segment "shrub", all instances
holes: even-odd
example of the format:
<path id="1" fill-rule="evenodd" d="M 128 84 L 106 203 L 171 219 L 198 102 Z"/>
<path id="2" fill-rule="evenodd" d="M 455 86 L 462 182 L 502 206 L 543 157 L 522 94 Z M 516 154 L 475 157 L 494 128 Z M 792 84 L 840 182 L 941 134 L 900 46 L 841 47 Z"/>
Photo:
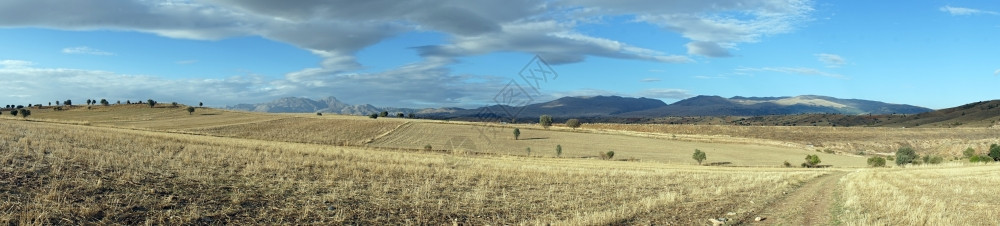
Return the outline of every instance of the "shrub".
<path id="1" fill-rule="evenodd" d="M 30 116 L 31 112 L 30 110 L 24 109 L 20 109 L 19 112 L 22 116 L 22 117 L 26 118 L 26 117 Z"/>
<path id="2" fill-rule="evenodd" d="M 786 167 L 791 167 L 792 165 L 791 163 L 786 160 L 785 162 L 784 160 L 783 166 Z"/>
<path id="3" fill-rule="evenodd" d="M 10 113 L 11 115 L 16 116 L 17 116 L 18 112 L 17 110 L 11 110 Z"/>
<path id="4" fill-rule="evenodd" d="M 427 151 L 432 151 L 432 146 L 429 144 L 428 144 L 424 146 L 424 150 Z"/>
<path id="5" fill-rule="evenodd" d="M 515 136 L 515 140 L 518 140 L 521 133 L 519 129 L 520 128 L 515 128 L 513 131 L 513 135 Z"/>
<path id="6" fill-rule="evenodd" d="M 105 99 L 101 99 L 100 101 L 101 105 L 106 106 L 110 105 L 109 101 L 108 101 Z"/>
<path id="7" fill-rule="evenodd" d="M 1000 161 L 1000 146 L 999 146 L 996 144 L 991 144 L 988 156 L 992 158 L 994 162 L 995 161 Z"/>
<path id="8" fill-rule="evenodd" d="M 542 127 L 547 129 L 549 127 L 552 125 L 552 121 L 553 121 L 552 117 L 549 115 L 541 115 L 539 119 L 539 123 Z"/>
<path id="9" fill-rule="evenodd" d="M 561 145 L 557 145 L 556 147 L 556 151 L 557 157 L 561 157 L 562 152 L 562 148 Z"/>
<path id="10" fill-rule="evenodd" d="M 909 147 L 903 147 L 898 149 L 895 155 L 895 163 L 900 166 L 906 165 L 911 163 L 918 158 L 918 155 L 916 154 L 914 149 Z"/>
<path id="11" fill-rule="evenodd" d="M 180 105 L 176 102 L 173 102 L 171 103 L 172 107 L 177 107 Z"/>
<path id="12" fill-rule="evenodd" d="M 203 102 L 199 102 L 199 107 L 203 107 Z"/>
<path id="13" fill-rule="evenodd" d="M 939 156 L 934 156 L 925 161 L 925 162 L 931 164 L 939 164 L 943 162 L 943 157 Z"/>
<path id="14" fill-rule="evenodd" d="M 317 116 L 321 116 L 324 115 L 320 112 L 317 112 L 316 114 Z"/>
<path id="15" fill-rule="evenodd" d="M 874 156 L 876 157 L 872 157 L 868 158 L 867 162 L 869 166 L 874 167 L 884 167 L 886 163 L 886 159 L 878 156 Z"/>
<path id="16" fill-rule="evenodd" d="M 991 157 L 982 155 L 977 155 L 970 157 L 970 163 L 987 162 L 991 162 L 993 161 Z"/>
<path id="17" fill-rule="evenodd" d="M 405 117 L 404 113 L 398 113 L 397 116 L 399 118 L 404 118 Z"/>
<path id="18" fill-rule="evenodd" d="M 527 156 L 531 156 L 531 148 L 529 147 L 526 148 Z"/>
<path id="19" fill-rule="evenodd" d="M 577 119 L 570 119 L 566 121 L 566 126 L 570 127 L 575 129 L 580 127 L 581 125 L 580 121 Z"/>
<path id="20" fill-rule="evenodd" d="M 831 149 L 825 149 L 823 152 L 830 154 L 832 154 L 835 152 Z"/>
<path id="21" fill-rule="evenodd" d="M 69 106 L 73 105 L 72 104 L 72 101 L 69 99 L 68 99 L 64 101 L 63 104 Z"/>
<path id="22" fill-rule="evenodd" d="M 369 118 L 376 119 L 380 116 L 379 115 L 375 113 L 373 113 L 369 115 Z"/>
<path id="23" fill-rule="evenodd" d="M 706 153 L 698 149 L 695 149 L 695 151 L 692 157 L 695 161 L 697 161 L 700 166 L 704 160 L 707 159 Z"/>
<path id="24" fill-rule="evenodd" d="M 150 107 L 151 108 L 155 107 L 155 106 L 157 102 L 155 100 L 149 99 L 148 98 L 147 103 Z"/>
<path id="25" fill-rule="evenodd" d="M 963 156 L 966 158 L 970 158 L 974 156 L 975 156 L 976 152 L 972 147 L 968 147 L 967 149 L 963 151 Z"/>
<path id="26" fill-rule="evenodd" d="M 389 111 L 383 111 L 377 116 L 382 117 L 387 117 L 389 113 L 387 112 Z"/>
<path id="27" fill-rule="evenodd" d="M 612 159 L 614 157 L 615 153 L 614 151 L 609 151 L 604 154 L 607 156 L 607 159 Z"/>
<path id="28" fill-rule="evenodd" d="M 806 162 L 803 163 L 802 166 L 805 167 L 809 168 L 816 167 L 821 161 L 818 155 L 807 155 L 805 158 Z"/>

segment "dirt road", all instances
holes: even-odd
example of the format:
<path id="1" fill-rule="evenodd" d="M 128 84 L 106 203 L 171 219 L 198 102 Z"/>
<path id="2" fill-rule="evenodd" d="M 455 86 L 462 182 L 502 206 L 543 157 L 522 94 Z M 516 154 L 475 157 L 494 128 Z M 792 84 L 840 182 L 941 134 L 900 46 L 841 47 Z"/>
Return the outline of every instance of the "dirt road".
<path id="1" fill-rule="evenodd" d="M 756 222 L 751 219 L 747 223 L 755 225 L 827 225 L 832 222 L 831 215 L 831 208 L 834 202 L 834 192 L 838 187 L 838 181 L 848 172 L 834 172 L 834 173 L 817 178 L 807 183 L 801 187 L 790 193 L 783 199 L 771 205 L 760 215 L 767 218 L 760 222 Z"/>

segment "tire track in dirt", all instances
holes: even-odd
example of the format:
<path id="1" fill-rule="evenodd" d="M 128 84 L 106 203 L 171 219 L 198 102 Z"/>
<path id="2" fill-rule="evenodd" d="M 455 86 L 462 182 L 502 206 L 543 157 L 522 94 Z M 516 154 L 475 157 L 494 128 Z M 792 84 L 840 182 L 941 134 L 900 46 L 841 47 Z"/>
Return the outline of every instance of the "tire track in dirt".
<path id="1" fill-rule="evenodd" d="M 756 222 L 752 218 L 744 223 L 755 225 L 828 225 L 831 221 L 831 209 L 835 203 L 834 196 L 835 189 L 839 189 L 838 182 L 848 172 L 842 172 L 838 171 L 827 175 L 821 176 L 809 182 L 787 195 L 781 200 L 767 207 L 760 216 L 765 217 L 764 221 Z"/>

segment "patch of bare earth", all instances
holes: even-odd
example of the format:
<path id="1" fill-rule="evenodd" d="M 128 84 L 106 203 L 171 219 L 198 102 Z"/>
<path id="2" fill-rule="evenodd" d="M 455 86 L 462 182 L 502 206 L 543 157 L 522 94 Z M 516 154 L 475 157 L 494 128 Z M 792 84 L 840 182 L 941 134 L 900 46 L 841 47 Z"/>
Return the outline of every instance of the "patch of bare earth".
<path id="1" fill-rule="evenodd" d="M 756 221 L 752 218 L 747 220 L 747 223 L 758 225 L 825 225 L 831 223 L 831 209 L 834 203 L 834 192 L 838 185 L 838 182 L 847 172 L 834 172 L 834 173 L 816 178 L 790 193 L 783 199 L 766 208 L 760 216 L 764 218 L 762 221 Z"/>

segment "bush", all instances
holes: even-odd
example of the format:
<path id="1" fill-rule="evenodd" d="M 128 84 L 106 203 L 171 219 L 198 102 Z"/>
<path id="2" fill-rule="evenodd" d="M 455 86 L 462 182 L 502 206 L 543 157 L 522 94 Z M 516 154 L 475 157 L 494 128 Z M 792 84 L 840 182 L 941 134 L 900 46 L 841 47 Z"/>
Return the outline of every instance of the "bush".
<path id="1" fill-rule="evenodd" d="M 147 103 L 150 107 L 151 108 L 155 107 L 155 106 L 157 102 L 155 100 L 149 99 L 148 98 Z"/>
<path id="2" fill-rule="evenodd" d="M 379 115 L 375 113 L 373 113 L 369 115 L 369 118 L 376 119 L 380 116 Z"/>
<path id="3" fill-rule="evenodd" d="M 784 160 L 783 166 L 786 167 L 791 167 L 792 165 L 791 163 L 786 160 L 785 162 Z"/>
<path id="4" fill-rule="evenodd" d="M 577 119 L 570 119 L 566 121 L 566 126 L 570 127 L 575 129 L 580 127 L 581 125 L 580 121 Z"/>
<path id="5" fill-rule="evenodd" d="M 1000 146 L 999 146 L 996 144 L 992 144 L 990 147 L 988 156 L 992 158 L 994 162 L 995 161 L 1000 161 Z"/>
<path id="6" fill-rule="evenodd" d="M 526 148 L 527 156 L 531 156 L 531 148 L 529 147 Z"/>
<path id="7" fill-rule="evenodd" d="M 933 156 L 926 161 L 924 162 L 931 164 L 939 164 L 943 162 L 943 157 L 939 156 Z"/>
<path id="8" fill-rule="evenodd" d="M 556 147 L 556 151 L 557 157 L 561 157 L 562 152 L 562 148 L 561 145 L 557 145 Z"/>
<path id="9" fill-rule="evenodd" d="M 988 156 L 980 155 L 976 155 L 969 158 L 971 163 L 985 162 L 993 162 L 992 158 Z"/>
<path id="10" fill-rule="evenodd" d="M 383 111 L 377 116 L 382 117 L 387 117 L 389 113 L 387 112 L 389 111 Z"/>
<path id="11" fill-rule="evenodd" d="M 12 110 L 10 111 L 11 115 L 16 116 L 17 116 L 18 112 L 17 110 Z"/>
<path id="12" fill-rule="evenodd" d="M 192 115 L 195 110 L 196 109 L 192 106 L 190 106 L 186 108 L 186 111 L 189 112 L 189 115 Z"/>
<path id="13" fill-rule="evenodd" d="M 806 162 L 803 163 L 802 166 L 808 168 L 812 168 L 817 166 L 821 161 L 818 155 L 807 155 L 805 158 Z"/>
<path id="14" fill-rule="evenodd" d="M 429 144 L 428 144 L 424 146 L 424 150 L 427 151 L 432 151 L 432 146 Z"/>
<path id="15" fill-rule="evenodd" d="M 884 167 L 886 163 L 886 159 L 881 157 L 876 156 L 874 157 L 868 158 L 867 162 L 869 166 L 874 167 Z"/>
<path id="16" fill-rule="evenodd" d="M 316 114 L 317 116 L 321 116 L 324 115 L 320 112 L 317 112 Z"/>
<path id="17" fill-rule="evenodd" d="M 22 117 L 26 118 L 26 117 L 30 116 L 31 112 L 30 110 L 24 109 L 19 109 L 19 113 L 23 116 Z"/>
<path id="18" fill-rule="evenodd" d="M 612 159 L 615 153 L 613 152 L 615 151 L 610 151 L 606 152 L 599 152 L 601 159 L 608 160 Z"/>
<path id="19" fill-rule="evenodd" d="M 399 118 L 404 118 L 405 116 L 405 114 L 403 113 L 398 113 L 397 116 Z"/>
<path id="20" fill-rule="evenodd" d="M 549 127 L 552 125 L 552 121 L 553 121 L 552 117 L 549 115 L 541 115 L 539 119 L 539 123 L 542 127 L 547 129 Z"/>
<path id="21" fill-rule="evenodd" d="M 916 154 L 914 149 L 909 147 L 903 147 L 898 149 L 895 155 L 895 164 L 901 166 L 912 163 L 918 158 L 918 155 Z"/>
<path id="22" fill-rule="evenodd" d="M 176 102 L 173 102 L 171 103 L 172 107 L 177 107 L 180 105 Z"/>
<path id="23" fill-rule="evenodd" d="M 970 158 L 976 155 L 976 150 L 971 147 L 970 147 L 963 151 L 963 156 L 966 158 Z"/>
<path id="24" fill-rule="evenodd" d="M 700 166 L 704 160 L 707 159 L 706 153 L 698 149 L 695 149 L 695 151 L 692 157 L 693 159 L 697 161 Z"/>
<path id="25" fill-rule="evenodd" d="M 106 106 L 110 105 L 109 101 L 108 101 L 105 99 L 101 99 L 100 101 L 101 105 Z"/>
<path id="26" fill-rule="evenodd" d="M 519 129 L 520 128 L 515 128 L 513 131 L 513 135 L 515 136 L 515 140 L 518 140 L 520 135 L 521 135 L 521 133 Z"/>

